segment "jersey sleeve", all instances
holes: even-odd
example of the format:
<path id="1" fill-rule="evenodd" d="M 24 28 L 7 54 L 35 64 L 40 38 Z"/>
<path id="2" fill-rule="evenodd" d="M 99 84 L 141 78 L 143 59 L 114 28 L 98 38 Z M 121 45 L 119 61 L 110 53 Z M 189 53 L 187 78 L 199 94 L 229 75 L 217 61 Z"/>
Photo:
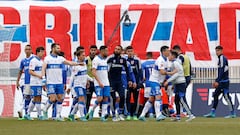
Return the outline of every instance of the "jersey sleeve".
<path id="1" fill-rule="evenodd" d="M 24 68 L 24 60 L 21 60 L 19 70 L 23 70 Z"/>
<path id="2" fill-rule="evenodd" d="M 32 59 L 29 64 L 29 70 L 34 70 L 36 66 L 36 63 L 34 59 Z"/>
<path id="3" fill-rule="evenodd" d="M 66 60 L 64 57 L 60 56 L 59 56 L 61 59 L 62 64 L 65 60 L 66 62 Z"/>
<path id="4" fill-rule="evenodd" d="M 98 65 L 98 63 L 97 58 L 94 58 L 92 62 L 92 69 L 97 69 Z"/>
<path id="5" fill-rule="evenodd" d="M 163 60 L 159 60 L 158 64 L 157 64 L 159 71 L 161 69 L 165 69 L 164 65 L 164 61 Z"/>

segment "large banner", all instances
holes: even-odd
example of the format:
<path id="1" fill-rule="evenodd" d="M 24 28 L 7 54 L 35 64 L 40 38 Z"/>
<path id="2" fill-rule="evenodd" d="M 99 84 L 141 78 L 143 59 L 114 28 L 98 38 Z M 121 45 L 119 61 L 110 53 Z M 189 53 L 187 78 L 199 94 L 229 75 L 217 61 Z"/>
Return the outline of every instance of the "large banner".
<path id="1" fill-rule="evenodd" d="M 8 43 L 11 42 L 9 59 L 12 68 L 18 67 L 19 61 L 24 57 L 24 53 L 23 49 L 26 44 L 31 44 L 34 50 L 39 46 L 43 46 L 47 48 L 47 53 L 50 53 L 50 43 L 55 42 L 60 44 L 68 59 L 70 60 L 76 47 L 80 45 L 85 47 L 87 52 L 90 45 L 95 44 L 99 46 L 104 44 L 109 46 L 112 53 L 114 46 L 120 44 L 125 47 L 131 44 L 134 48 L 137 55 L 144 60 L 146 51 L 156 52 L 158 56 L 160 47 L 164 45 L 172 46 L 178 44 L 182 47 L 183 51 L 189 55 L 194 66 L 199 67 L 210 67 L 215 66 L 215 62 L 216 58 L 214 50 L 215 46 L 221 44 L 224 48 L 224 53 L 230 61 L 230 66 L 240 66 L 240 59 L 240 2 L 237 0 L 173 0 L 169 1 L 149 0 L 62 0 L 37 0 L 33 1 L 27 0 L 23 1 L 17 0 L 11 1 L 0 1 L 0 57 L 4 54 L 9 54 Z M 131 21 L 131 25 L 125 25 L 120 20 L 126 10 Z M 9 29 L 15 29 L 14 35 L 8 34 Z M 3 65 L 7 61 L 1 57 L 0 64 Z"/>
<path id="2" fill-rule="evenodd" d="M 192 106 L 192 109 L 193 113 L 197 116 L 202 116 L 205 114 L 209 113 L 213 104 L 213 96 L 215 89 L 210 87 L 213 85 L 211 84 L 193 84 Z M 233 83 L 231 84 L 230 85 L 230 96 L 234 105 L 234 107 L 238 116 L 240 115 L 240 92 L 239 87 L 240 89 L 240 84 Z M 219 97 L 219 102 L 218 106 L 216 110 L 216 116 L 225 116 L 230 114 L 229 107 L 228 109 L 227 103 L 222 94 Z"/>

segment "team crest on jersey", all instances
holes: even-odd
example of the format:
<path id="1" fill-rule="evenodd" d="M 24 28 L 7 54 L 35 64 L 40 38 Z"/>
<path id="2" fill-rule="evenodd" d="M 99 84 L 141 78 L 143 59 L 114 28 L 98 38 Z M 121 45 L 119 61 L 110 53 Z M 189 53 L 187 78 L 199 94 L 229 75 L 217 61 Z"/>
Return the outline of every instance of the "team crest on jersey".
<path id="1" fill-rule="evenodd" d="M 135 64 L 134 63 L 133 59 L 131 62 L 131 65 Z"/>
<path id="2" fill-rule="evenodd" d="M 123 59 L 120 59 L 120 63 L 122 64 L 123 63 Z"/>
<path id="3" fill-rule="evenodd" d="M 116 60 L 113 60 L 113 63 L 116 63 Z"/>

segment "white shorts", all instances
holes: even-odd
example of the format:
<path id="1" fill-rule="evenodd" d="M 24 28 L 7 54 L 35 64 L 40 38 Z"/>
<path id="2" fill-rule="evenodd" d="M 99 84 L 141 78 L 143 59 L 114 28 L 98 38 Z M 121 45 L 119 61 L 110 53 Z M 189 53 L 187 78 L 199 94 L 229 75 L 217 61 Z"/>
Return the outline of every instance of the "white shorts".
<path id="1" fill-rule="evenodd" d="M 25 84 L 24 87 L 23 94 L 26 95 L 32 95 L 32 90 L 31 92 L 30 85 L 29 84 Z"/>
<path id="2" fill-rule="evenodd" d="M 151 87 L 145 87 L 144 90 L 144 96 L 145 98 L 149 98 L 150 97 Z"/>

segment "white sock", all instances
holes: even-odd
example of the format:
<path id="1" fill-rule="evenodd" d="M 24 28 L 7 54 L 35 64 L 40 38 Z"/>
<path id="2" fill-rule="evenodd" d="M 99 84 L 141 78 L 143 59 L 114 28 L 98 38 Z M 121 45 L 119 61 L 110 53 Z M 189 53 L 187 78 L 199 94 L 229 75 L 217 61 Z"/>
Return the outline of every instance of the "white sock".
<path id="1" fill-rule="evenodd" d="M 49 100 L 48 100 L 43 110 L 44 110 L 46 113 L 49 108 L 53 103 Z"/>
<path id="2" fill-rule="evenodd" d="M 108 102 L 103 102 L 102 105 L 102 116 L 103 118 L 106 114 L 107 115 Z"/>
<path id="3" fill-rule="evenodd" d="M 80 113 L 80 117 L 84 117 L 85 116 L 84 112 L 85 106 L 84 102 L 78 102 L 78 108 Z"/>
<path id="4" fill-rule="evenodd" d="M 27 111 L 29 115 L 30 115 L 30 114 L 33 110 L 35 106 L 35 102 L 33 101 L 31 101 L 28 108 L 28 111 Z"/>
<path id="5" fill-rule="evenodd" d="M 40 116 L 41 116 L 41 102 L 36 102 L 35 104 L 37 111 L 37 115 Z"/>
<path id="6" fill-rule="evenodd" d="M 60 118 L 61 116 L 62 106 L 62 102 L 57 102 L 56 107 L 56 109 L 57 113 L 56 118 Z"/>
<path id="7" fill-rule="evenodd" d="M 156 118 L 160 116 L 161 114 L 161 110 L 162 100 L 155 100 L 155 105 L 154 103 L 155 107 Z"/>
<path id="8" fill-rule="evenodd" d="M 152 103 L 149 101 L 148 100 L 145 104 L 144 108 L 140 116 L 141 117 L 145 117 L 146 114 L 152 106 Z"/>
<path id="9" fill-rule="evenodd" d="M 99 103 L 96 99 L 94 103 L 92 110 L 93 108 L 93 112 L 95 110 Z"/>
<path id="10" fill-rule="evenodd" d="M 78 103 L 76 103 L 73 108 L 72 113 L 71 111 L 71 115 L 75 115 L 77 112 L 79 108 L 78 107 Z"/>

